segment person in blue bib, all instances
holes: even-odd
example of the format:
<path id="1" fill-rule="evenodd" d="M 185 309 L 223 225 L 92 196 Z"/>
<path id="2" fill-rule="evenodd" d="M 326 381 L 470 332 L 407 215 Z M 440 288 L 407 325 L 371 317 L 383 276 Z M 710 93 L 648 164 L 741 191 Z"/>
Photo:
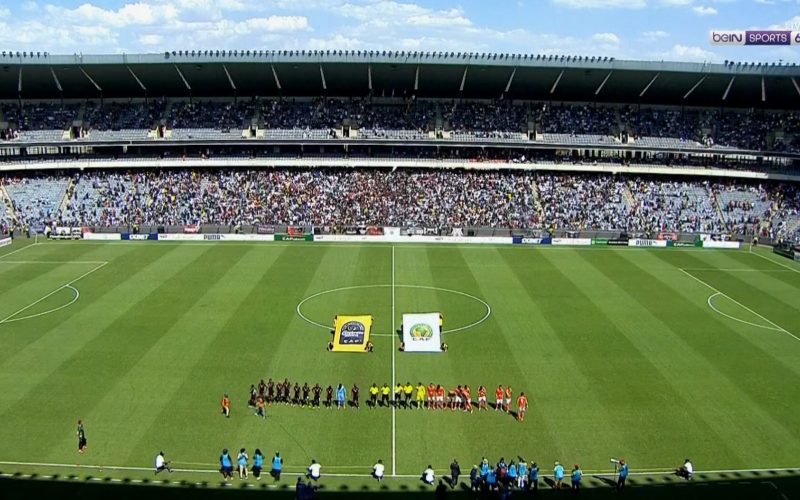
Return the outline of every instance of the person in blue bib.
<path id="1" fill-rule="evenodd" d="M 556 461 L 554 467 L 554 471 L 555 489 L 560 490 L 562 487 L 564 476 L 564 468 L 559 461 Z"/>
<path id="2" fill-rule="evenodd" d="M 629 473 L 629 469 L 627 464 L 623 458 L 619 462 L 619 475 L 617 483 L 617 490 L 620 491 L 624 490 L 625 483 Z"/>
<path id="3" fill-rule="evenodd" d="M 279 452 L 276 452 L 274 457 L 272 461 L 272 466 L 270 474 L 274 479 L 276 481 L 280 480 L 281 471 L 282 471 L 283 460 L 280 456 Z"/>
<path id="4" fill-rule="evenodd" d="M 260 449 L 257 448 L 254 453 L 253 460 L 252 472 L 255 478 L 260 481 L 261 474 L 262 468 L 263 470 L 264 457 Z"/>
<path id="5" fill-rule="evenodd" d="M 582 472 L 580 468 L 579 464 L 575 464 L 571 474 L 571 489 L 574 494 L 578 494 L 580 491 L 581 482 L 582 478 Z"/>
<path id="6" fill-rule="evenodd" d="M 248 475 L 248 460 L 249 458 L 246 452 L 245 448 L 241 448 L 241 449 L 237 457 L 238 471 L 239 476 L 240 480 L 243 479 L 247 479 Z"/>
<path id="7" fill-rule="evenodd" d="M 486 484 L 489 489 L 490 490 L 494 490 L 497 486 L 497 478 L 495 470 L 490 468 L 487 475 L 486 480 Z"/>
<path id="8" fill-rule="evenodd" d="M 220 462 L 220 471 L 222 474 L 224 479 L 228 480 L 232 479 L 233 463 L 231 458 L 228 452 L 227 448 L 223 449 L 219 460 Z"/>
<path id="9" fill-rule="evenodd" d="M 490 469 L 489 467 L 488 460 L 484 458 L 483 458 L 481 462 L 480 469 L 480 475 L 481 478 L 484 483 L 487 479 L 488 474 Z"/>
<path id="10" fill-rule="evenodd" d="M 341 409 L 345 408 L 346 394 L 346 389 L 343 384 L 339 384 L 336 392 L 337 402 L 337 409 Z"/>
<path id="11" fill-rule="evenodd" d="M 529 474 L 529 479 L 528 488 L 533 490 L 536 494 L 538 491 L 538 484 L 539 468 L 537 463 L 533 462 L 530 469 Z"/>
<path id="12" fill-rule="evenodd" d="M 507 484 L 510 486 L 515 486 L 517 482 L 518 474 L 518 470 L 517 465 L 512 458 L 508 466 L 507 478 L 508 478 Z"/>
<path id="13" fill-rule="evenodd" d="M 527 477 L 528 472 L 527 467 L 527 462 L 521 457 L 517 457 L 519 458 L 519 462 L 517 467 L 518 471 L 517 487 L 521 490 L 526 489 Z"/>

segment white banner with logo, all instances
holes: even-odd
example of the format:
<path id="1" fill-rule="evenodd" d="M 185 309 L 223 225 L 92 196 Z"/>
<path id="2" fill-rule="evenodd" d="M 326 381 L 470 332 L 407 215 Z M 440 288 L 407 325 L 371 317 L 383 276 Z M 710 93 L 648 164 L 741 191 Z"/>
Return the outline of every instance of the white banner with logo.
<path id="1" fill-rule="evenodd" d="M 404 314 L 402 327 L 403 329 L 403 340 L 406 352 L 441 352 L 441 317 L 440 313 L 420 313 L 418 314 Z"/>
<path id="2" fill-rule="evenodd" d="M 628 246 L 633 247 L 658 247 L 665 248 L 669 245 L 666 240 L 637 239 L 636 239 L 632 239 L 628 241 Z"/>
<path id="3" fill-rule="evenodd" d="M 0 247 L 2 247 L 7 246 L 12 244 L 12 239 L 10 238 L 0 238 Z"/>

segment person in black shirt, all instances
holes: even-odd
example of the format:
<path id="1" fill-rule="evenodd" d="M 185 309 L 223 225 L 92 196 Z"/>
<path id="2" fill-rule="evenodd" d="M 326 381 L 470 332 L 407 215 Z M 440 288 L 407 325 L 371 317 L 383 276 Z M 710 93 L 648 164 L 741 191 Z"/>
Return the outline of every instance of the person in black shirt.
<path id="1" fill-rule="evenodd" d="M 458 485 L 459 479 L 461 472 L 460 466 L 455 458 L 451 464 L 450 463 L 451 480 L 450 482 L 451 488 L 455 488 Z"/>
<path id="2" fill-rule="evenodd" d="M 355 384 L 354 384 L 351 390 L 352 398 L 352 406 L 356 408 L 357 410 L 359 407 L 359 387 Z"/>
<path id="3" fill-rule="evenodd" d="M 320 400 L 321 388 L 319 384 L 317 382 L 313 388 L 313 406 L 315 407 L 319 407 L 320 405 Z"/>
<path id="4" fill-rule="evenodd" d="M 267 387 L 267 396 L 266 400 L 270 407 L 272 403 L 275 399 L 275 384 L 271 378 L 268 380 Z"/>
<path id="5" fill-rule="evenodd" d="M 307 383 L 304 383 L 304 384 L 302 388 L 302 399 L 301 403 L 303 407 L 309 404 L 309 395 L 310 389 Z"/>
<path id="6" fill-rule="evenodd" d="M 300 392 L 301 388 L 299 384 L 299 383 L 296 382 L 294 386 L 294 396 L 292 400 L 292 406 L 301 404 L 300 403 Z"/>
<path id="7" fill-rule="evenodd" d="M 331 408 L 332 406 L 333 393 L 333 389 L 331 385 L 329 385 L 326 390 L 326 403 L 325 403 L 327 408 Z"/>
<path id="8" fill-rule="evenodd" d="M 251 384 L 250 392 L 250 396 L 248 402 L 248 406 L 251 407 L 255 407 L 256 403 L 257 395 L 257 390 L 255 386 Z"/>
<path id="9" fill-rule="evenodd" d="M 266 397 L 267 387 L 263 379 L 261 379 L 258 386 L 258 395 L 263 399 L 267 398 Z"/>
<path id="10" fill-rule="evenodd" d="M 282 401 L 286 404 L 290 404 L 291 400 L 290 399 L 290 395 L 291 385 L 287 378 L 283 383 L 283 397 Z"/>
<path id="11" fill-rule="evenodd" d="M 78 452 L 82 454 L 87 447 L 87 440 L 82 420 L 78 420 L 77 428 L 78 446 Z"/>

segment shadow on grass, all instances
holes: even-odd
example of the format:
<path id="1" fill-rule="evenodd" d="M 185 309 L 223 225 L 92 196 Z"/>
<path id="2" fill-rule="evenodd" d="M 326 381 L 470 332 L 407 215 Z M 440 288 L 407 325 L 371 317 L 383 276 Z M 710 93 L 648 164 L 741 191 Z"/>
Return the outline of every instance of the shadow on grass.
<path id="1" fill-rule="evenodd" d="M 753 473 L 739 479 L 732 474 L 709 482 L 696 478 L 692 481 L 648 481 L 640 476 L 635 484 L 629 484 L 621 494 L 615 491 L 612 480 L 599 476 L 591 478 L 600 480 L 597 486 L 582 489 L 580 497 L 600 500 L 617 498 L 657 500 L 677 498 L 683 500 L 744 499 L 780 500 L 800 497 L 800 470 L 791 475 L 765 474 L 757 478 Z M 204 487 L 193 483 L 175 484 L 166 488 L 154 481 L 147 485 L 136 485 L 123 479 L 119 484 L 101 480 L 80 481 L 31 479 L 4 477 L 0 479 L 0 491 L 3 499 L 56 498 L 104 499 L 124 500 L 130 498 L 156 498 L 160 500 L 208 499 L 264 497 L 265 488 L 226 488 Z M 435 498 L 466 499 L 482 498 L 491 499 L 498 498 L 498 492 L 474 493 L 461 481 L 461 487 L 436 495 L 435 490 L 427 485 L 400 483 L 394 484 L 341 484 L 318 490 L 315 497 L 319 498 L 368 500 L 374 498 L 412 499 Z M 514 491 L 511 498 L 568 498 L 568 491 L 554 491 L 552 480 L 546 478 L 536 497 L 528 492 Z M 296 497 L 294 488 L 287 484 L 275 489 L 269 488 L 268 497 L 276 499 L 292 499 Z"/>

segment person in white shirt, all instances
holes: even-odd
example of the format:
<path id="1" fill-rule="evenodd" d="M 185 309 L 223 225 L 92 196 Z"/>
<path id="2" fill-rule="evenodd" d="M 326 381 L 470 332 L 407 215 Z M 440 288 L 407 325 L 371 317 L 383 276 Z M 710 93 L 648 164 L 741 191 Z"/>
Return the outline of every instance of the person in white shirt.
<path id="1" fill-rule="evenodd" d="M 165 459 L 164 452 L 160 451 L 155 460 L 155 475 L 165 470 L 172 472 L 171 468 L 169 467 L 169 463 Z"/>
<path id="2" fill-rule="evenodd" d="M 431 465 L 428 465 L 426 469 L 424 470 L 422 475 L 422 479 L 426 484 L 433 485 L 433 484 L 435 480 L 435 475 L 434 470 L 433 470 Z"/>
<path id="3" fill-rule="evenodd" d="M 320 480 L 321 472 L 321 464 L 317 463 L 315 459 L 312 459 L 311 463 L 308 468 L 307 477 L 316 481 Z"/>
<path id="4" fill-rule="evenodd" d="M 692 463 L 689 458 L 686 458 L 683 465 L 675 471 L 677 475 L 686 479 L 689 480 L 693 478 L 694 468 Z"/>
<path id="5" fill-rule="evenodd" d="M 379 459 L 375 465 L 374 464 L 372 474 L 374 478 L 375 478 L 380 482 L 384 476 L 384 472 L 385 468 L 382 462 L 383 461 Z"/>

